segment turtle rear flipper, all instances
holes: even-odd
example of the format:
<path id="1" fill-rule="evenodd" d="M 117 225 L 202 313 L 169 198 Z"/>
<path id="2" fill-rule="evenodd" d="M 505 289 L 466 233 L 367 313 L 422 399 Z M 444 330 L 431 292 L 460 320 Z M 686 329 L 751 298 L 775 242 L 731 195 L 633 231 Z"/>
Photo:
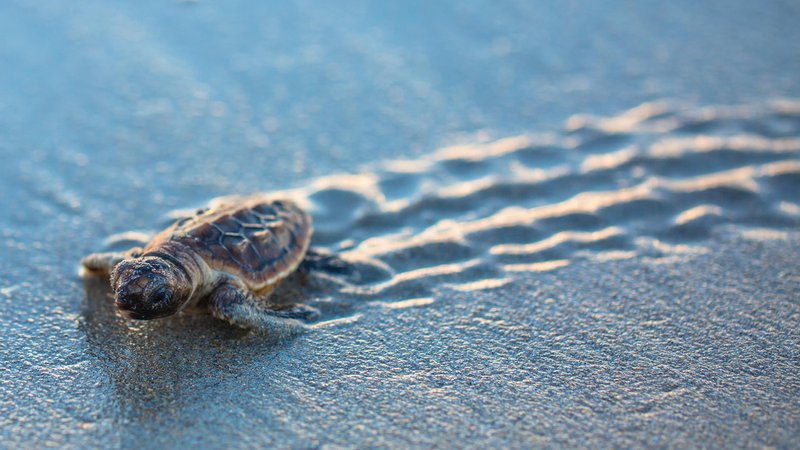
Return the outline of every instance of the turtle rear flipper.
<path id="1" fill-rule="evenodd" d="M 320 249 L 310 248 L 306 253 L 305 257 L 299 267 L 299 270 L 306 272 L 318 271 L 339 274 L 351 274 L 354 269 L 352 264 L 339 257 L 338 255 Z"/>

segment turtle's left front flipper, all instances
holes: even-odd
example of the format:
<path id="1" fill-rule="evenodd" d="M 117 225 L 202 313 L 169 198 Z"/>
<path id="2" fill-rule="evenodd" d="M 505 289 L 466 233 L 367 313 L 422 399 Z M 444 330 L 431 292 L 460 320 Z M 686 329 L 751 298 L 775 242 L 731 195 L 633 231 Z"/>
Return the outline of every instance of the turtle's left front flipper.
<path id="1" fill-rule="evenodd" d="M 109 274 L 118 263 L 128 258 L 138 257 L 143 252 L 139 246 L 124 252 L 118 252 L 96 253 L 88 255 L 81 260 L 81 265 L 89 274 L 96 275 L 104 275 Z"/>

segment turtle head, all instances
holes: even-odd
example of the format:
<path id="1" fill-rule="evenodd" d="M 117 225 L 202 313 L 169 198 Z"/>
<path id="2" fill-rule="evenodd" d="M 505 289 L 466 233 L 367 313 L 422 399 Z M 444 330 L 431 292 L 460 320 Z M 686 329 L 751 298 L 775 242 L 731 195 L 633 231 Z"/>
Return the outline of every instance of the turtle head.
<path id="1" fill-rule="evenodd" d="M 115 293 L 116 306 L 125 317 L 140 320 L 149 320 L 168 316 L 176 313 L 187 303 L 191 296 L 192 292 L 191 284 L 185 272 L 175 264 L 167 259 L 156 256 L 147 256 L 139 258 L 127 259 L 116 265 L 111 274 L 111 286 Z"/>

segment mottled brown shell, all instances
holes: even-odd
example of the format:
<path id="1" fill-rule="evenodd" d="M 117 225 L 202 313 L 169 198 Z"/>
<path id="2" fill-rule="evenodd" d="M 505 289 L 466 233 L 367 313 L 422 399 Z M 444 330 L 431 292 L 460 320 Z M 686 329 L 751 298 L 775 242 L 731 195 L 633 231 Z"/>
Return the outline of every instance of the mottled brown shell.
<path id="1" fill-rule="evenodd" d="M 166 241 L 177 241 L 188 246 L 204 259 L 212 269 L 229 273 L 242 279 L 251 289 L 256 290 L 275 283 L 296 269 L 304 257 L 309 245 L 312 232 L 311 217 L 289 200 L 276 200 L 259 196 L 227 201 L 206 210 L 198 210 L 195 216 L 180 220 L 153 240 L 144 251 L 154 251 Z"/>

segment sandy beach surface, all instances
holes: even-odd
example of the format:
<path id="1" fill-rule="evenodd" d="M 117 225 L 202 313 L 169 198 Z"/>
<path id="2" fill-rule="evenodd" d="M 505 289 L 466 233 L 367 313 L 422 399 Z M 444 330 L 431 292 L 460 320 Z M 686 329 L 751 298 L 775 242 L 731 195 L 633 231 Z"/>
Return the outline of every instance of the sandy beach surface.
<path id="1" fill-rule="evenodd" d="M 410 2 L 394 6 L 352 1 L 332 5 L 307 2 L 36 2 L 16 0 L 0 3 L 0 322 L 0 445 L 10 448 L 407 448 L 671 447 L 684 448 L 796 448 L 800 433 L 800 88 L 800 8 L 791 2 L 657 3 Z M 79 277 L 78 260 L 90 252 L 124 249 L 145 240 L 177 218 L 222 196 L 276 191 L 305 205 L 315 217 L 314 246 L 337 252 L 354 271 L 291 277 L 276 294 L 276 301 L 304 301 L 323 312 L 306 333 L 290 340 L 249 333 L 203 315 L 184 315 L 150 322 L 127 322 L 115 312 L 106 280 Z"/>

